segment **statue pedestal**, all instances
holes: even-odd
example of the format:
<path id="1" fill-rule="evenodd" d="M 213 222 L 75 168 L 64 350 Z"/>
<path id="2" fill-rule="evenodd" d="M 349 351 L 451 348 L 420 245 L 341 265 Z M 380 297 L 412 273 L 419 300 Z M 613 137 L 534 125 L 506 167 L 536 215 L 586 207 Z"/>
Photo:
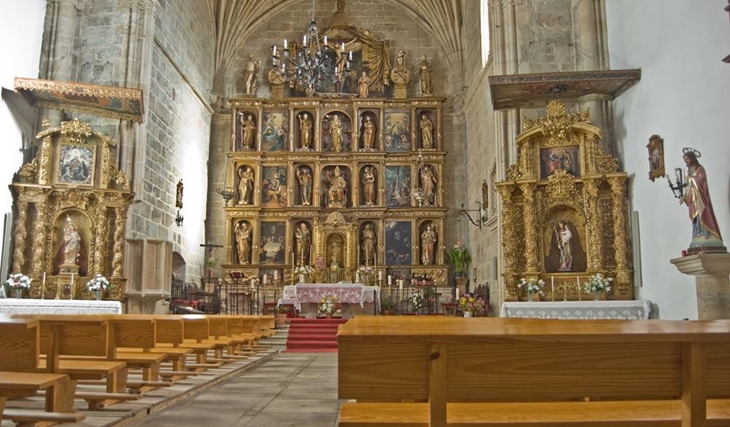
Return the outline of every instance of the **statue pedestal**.
<path id="1" fill-rule="evenodd" d="M 460 296 L 465 294 L 466 292 L 467 294 L 467 284 L 469 279 L 466 277 L 455 277 L 454 279 Z"/>
<path id="2" fill-rule="evenodd" d="M 78 272 L 79 266 L 76 264 L 61 264 L 59 267 L 59 275 L 69 275 L 74 274 L 72 275 L 78 276 Z"/>
<path id="3" fill-rule="evenodd" d="M 704 253 L 686 256 L 669 260 L 684 274 L 696 276 L 696 288 L 699 320 L 730 319 L 730 254 L 726 253 Z"/>

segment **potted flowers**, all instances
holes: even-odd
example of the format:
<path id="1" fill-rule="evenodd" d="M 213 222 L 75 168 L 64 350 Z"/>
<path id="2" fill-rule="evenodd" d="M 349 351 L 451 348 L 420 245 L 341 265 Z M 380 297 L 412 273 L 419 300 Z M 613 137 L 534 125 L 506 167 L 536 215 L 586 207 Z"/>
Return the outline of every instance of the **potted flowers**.
<path id="1" fill-rule="evenodd" d="M 522 278 L 517 286 L 520 288 L 524 288 L 527 293 L 528 300 L 532 302 L 535 295 L 544 295 L 543 289 L 545 282 L 537 277 L 534 276 L 529 278 Z"/>
<path id="2" fill-rule="evenodd" d="M 465 247 L 460 245 L 456 245 L 447 251 L 446 254 L 448 262 L 454 267 L 455 276 L 460 277 L 467 271 L 470 264 L 472 260 L 469 250 Z"/>
<path id="3" fill-rule="evenodd" d="M 601 273 L 597 273 L 597 274 L 590 276 L 587 282 L 584 283 L 584 291 L 587 293 L 593 293 L 596 301 L 600 300 L 600 294 L 603 292 L 607 292 L 611 291 L 610 282 L 614 280 L 608 277 L 604 277 Z"/>
<path id="4" fill-rule="evenodd" d="M 333 295 L 325 295 L 320 301 L 318 309 L 319 316 L 325 316 L 330 319 L 340 308 L 337 298 Z"/>
<path id="5" fill-rule="evenodd" d="M 470 293 L 464 293 L 459 299 L 458 304 L 459 308 L 463 313 L 465 317 L 478 317 L 483 315 L 486 311 L 486 302 L 481 295 L 477 295 Z"/>
<path id="6" fill-rule="evenodd" d="M 16 298 L 22 298 L 22 294 L 24 289 L 30 289 L 32 279 L 21 273 L 8 275 L 10 276 L 6 283 L 7 286 L 14 289 Z"/>
<path id="7" fill-rule="evenodd" d="M 100 274 L 96 274 L 96 276 L 89 281 L 86 286 L 87 290 L 95 293 L 97 301 L 102 299 L 102 293 L 106 291 L 110 285 L 109 281 L 105 277 Z"/>

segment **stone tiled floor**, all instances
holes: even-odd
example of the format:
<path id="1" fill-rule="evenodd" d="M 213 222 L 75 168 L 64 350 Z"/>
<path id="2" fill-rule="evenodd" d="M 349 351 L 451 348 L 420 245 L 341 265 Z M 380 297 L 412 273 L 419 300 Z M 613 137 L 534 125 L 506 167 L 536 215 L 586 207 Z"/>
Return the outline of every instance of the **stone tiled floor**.
<path id="1" fill-rule="evenodd" d="M 340 404 L 337 398 L 337 353 L 283 353 L 275 356 L 269 361 L 253 369 L 187 399 L 145 417 L 130 426 L 139 427 L 198 427 L 202 426 L 223 427 L 336 427 Z"/>

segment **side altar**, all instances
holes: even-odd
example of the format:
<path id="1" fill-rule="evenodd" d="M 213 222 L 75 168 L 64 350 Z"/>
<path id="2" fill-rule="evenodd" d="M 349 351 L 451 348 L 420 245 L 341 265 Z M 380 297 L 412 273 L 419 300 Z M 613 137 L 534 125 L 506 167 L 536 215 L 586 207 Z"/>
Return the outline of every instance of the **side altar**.
<path id="1" fill-rule="evenodd" d="M 307 283 L 300 283 L 295 285 L 285 286 L 283 292 L 283 297 L 279 300 L 279 304 L 293 304 L 297 310 L 300 310 L 305 317 L 316 317 L 319 304 L 324 297 L 334 296 L 341 307 L 343 317 L 349 318 L 356 314 L 369 314 L 374 315 L 379 311 L 380 287 L 376 286 L 368 286 L 358 283 L 323 283 L 319 284 Z"/>

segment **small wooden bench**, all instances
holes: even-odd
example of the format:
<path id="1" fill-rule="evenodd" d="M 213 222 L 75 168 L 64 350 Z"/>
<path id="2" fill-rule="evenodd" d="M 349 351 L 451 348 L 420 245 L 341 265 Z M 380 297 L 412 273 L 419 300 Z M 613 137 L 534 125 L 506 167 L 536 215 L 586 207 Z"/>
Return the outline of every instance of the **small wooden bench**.
<path id="1" fill-rule="evenodd" d="M 602 426 L 682 427 L 730 426 L 730 389 L 730 321 L 697 322 L 645 321 L 574 321 L 478 318 L 367 316 L 354 319 L 340 327 L 338 335 L 338 398 L 357 400 L 342 404 L 339 426 L 344 427 L 381 426 Z"/>

